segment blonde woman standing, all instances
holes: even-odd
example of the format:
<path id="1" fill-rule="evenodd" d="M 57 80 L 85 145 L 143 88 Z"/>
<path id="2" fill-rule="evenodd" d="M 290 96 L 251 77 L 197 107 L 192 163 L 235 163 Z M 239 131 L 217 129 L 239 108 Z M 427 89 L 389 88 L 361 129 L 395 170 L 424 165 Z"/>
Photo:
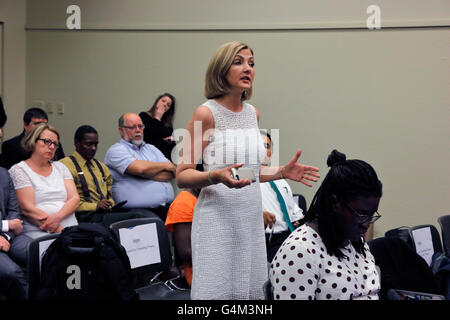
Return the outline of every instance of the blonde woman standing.
<path id="1" fill-rule="evenodd" d="M 307 180 L 317 181 L 317 168 L 296 163 L 301 153 L 300 149 L 287 165 L 260 172 L 260 167 L 265 155 L 265 151 L 258 127 L 259 113 L 257 109 L 244 101 L 250 99 L 255 72 L 253 51 L 246 44 L 239 42 L 230 42 L 219 47 L 211 60 L 206 73 L 205 90 L 206 102 L 196 109 L 187 126 L 188 134 L 184 137 L 183 156 L 177 168 L 177 182 L 180 188 L 202 188 L 194 213 L 192 232 L 192 248 L 193 278 L 191 295 L 192 299 L 263 299 L 263 285 L 267 278 L 267 269 L 265 240 L 259 183 L 282 178 L 294 179 L 310 186 Z M 232 178 L 231 169 L 240 167 L 251 168 L 257 180 L 252 183 L 249 179 L 237 180 Z M 203 162 L 205 172 L 198 171 L 194 168 L 198 162 Z"/>

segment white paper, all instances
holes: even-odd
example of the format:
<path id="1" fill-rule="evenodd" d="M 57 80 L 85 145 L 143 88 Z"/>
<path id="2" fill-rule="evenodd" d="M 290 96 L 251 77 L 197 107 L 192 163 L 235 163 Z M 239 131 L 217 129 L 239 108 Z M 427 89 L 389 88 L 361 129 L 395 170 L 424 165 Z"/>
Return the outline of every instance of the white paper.
<path id="1" fill-rule="evenodd" d="M 42 259 L 46 251 L 50 245 L 55 239 L 51 239 L 47 240 L 39 242 L 39 271 L 41 271 L 41 265 Z"/>
<path id="2" fill-rule="evenodd" d="M 433 243 L 432 238 L 431 231 L 429 227 L 418 229 L 412 231 L 414 241 L 416 249 L 416 251 L 428 264 L 430 266 L 432 261 L 432 257 L 434 253 Z"/>
<path id="3" fill-rule="evenodd" d="M 123 228 L 119 229 L 119 233 L 121 245 L 125 248 L 130 261 L 131 269 L 161 262 L 160 252 L 158 238 L 157 234 L 156 223 L 151 223 L 149 224 L 140 225 L 130 228 Z"/>

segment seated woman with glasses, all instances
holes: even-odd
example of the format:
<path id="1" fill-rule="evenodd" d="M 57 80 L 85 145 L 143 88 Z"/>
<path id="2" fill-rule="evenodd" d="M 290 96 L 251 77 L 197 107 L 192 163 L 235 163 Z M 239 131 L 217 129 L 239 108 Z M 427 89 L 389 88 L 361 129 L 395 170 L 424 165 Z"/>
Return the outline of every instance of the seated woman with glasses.
<path id="1" fill-rule="evenodd" d="M 64 227 L 78 225 L 74 214 L 79 204 L 79 196 L 71 174 L 65 165 L 51 160 L 59 146 L 59 135 L 56 129 L 47 124 L 41 124 L 32 129 L 23 139 L 21 143 L 23 148 L 31 157 L 12 166 L 9 172 L 13 181 L 20 207 L 25 218 L 23 226 L 23 234 L 31 238 L 37 238 L 48 233 L 54 233 L 61 232 Z"/>
<path id="2" fill-rule="evenodd" d="M 317 192 L 307 213 L 301 221 L 301 225 L 285 240 L 272 261 L 269 276 L 274 292 L 274 299 L 338 300 L 365 299 L 378 299 L 377 294 L 380 288 L 379 278 L 373 256 L 364 240 L 364 236 L 370 225 L 381 217 L 377 211 L 382 192 L 382 185 L 372 167 L 362 160 L 346 160 L 346 156 L 334 149 L 328 158 L 327 163 L 331 168 Z"/>

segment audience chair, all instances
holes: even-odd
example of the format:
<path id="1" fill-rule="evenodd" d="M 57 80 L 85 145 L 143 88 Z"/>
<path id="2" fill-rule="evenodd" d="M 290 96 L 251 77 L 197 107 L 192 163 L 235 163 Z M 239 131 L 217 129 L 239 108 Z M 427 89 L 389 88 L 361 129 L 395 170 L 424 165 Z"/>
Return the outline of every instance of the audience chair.
<path id="1" fill-rule="evenodd" d="M 160 218 L 141 218 L 125 220 L 111 224 L 110 228 L 116 232 L 121 243 L 125 248 L 130 259 L 133 275 L 135 279 L 135 288 L 141 300 L 190 300 L 190 290 L 182 290 L 174 287 L 169 280 L 163 281 L 158 278 L 163 274 L 169 272 L 172 265 L 172 257 L 168 232 L 164 224 Z M 152 243 L 153 246 L 158 246 L 160 262 L 153 263 L 137 267 L 133 267 L 133 256 L 131 255 L 125 239 L 121 238 L 120 229 L 132 229 L 138 226 L 145 226 L 152 227 L 156 226 L 156 235 L 157 243 Z"/>
<path id="2" fill-rule="evenodd" d="M 267 300 L 274 300 L 273 295 L 273 286 L 271 284 L 270 280 L 268 280 L 264 283 L 263 287 L 264 295 L 264 299 Z"/>
<path id="3" fill-rule="evenodd" d="M 415 250 L 418 253 L 427 261 L 428 265 L 431 265 L 431 256 L 435 253 L 442 253 L 443 249 L 440 235 L 438 230 L 432 225 L 427 224 L 423 225 L 420 225 L 409 228 L 409 233 L 412 240 L 412 243 Z M 415 239 L 414 235 L 416 231 L 422 231 L 426 233 L 429 232 L 431 236 L 433 251 L 431 254 L 426 256 L 424 253 L 420 252 L 420 248 L 418 248 L 416 242 L 420 242 L 422 239 Z"/>
<path id="4" fill-rule="evenodd" d="M 397 237 L 381 237 L 368 242 L 370 250 L 375 259 L 375 264 L 379 267 L 380 273 L 380 280 L 381 288 L 379 295 L 381 300 L 391 300 L 389 293 L 391 289 L 403 290 L 440 295 L 441 291 L 431 269 L 425 261 L 401 239 Z"/>
<path id="5" fill-rule="evenodd" d="M 446 256 L 450 257 L 450 215 L 445 215 L 438 218 L 438 222 L 440 226 L 441 230 L 442 240 L 443 245 Z"/>
<path id="6" fill-rule="evenodd" d="M 307 210 L 306 200 L 305 197 L 301 194 L 293 194 L 294 201 L 298 203 L 298 205 L 303 211 L 303 215 L 305 215 Z"/>
<path id="7" fill-rule="evenodd" d="M 412 242 L 413 241 L 411 237 L 410 236 L 409 231 L 410 227 L 408 226 L 402 226 L 386 231 L 384 236 L 387 237 L 396 237 L 402 239 L 411 249 L 415 250 L 414 246 Z"/>
<path id="8" fill-rule="evenodd" d="M 39 285 L 41 277 L 41 264 L 42 258 L 46 250 L 50 245 L 61 233 L 52 233 L 32 240 L 28 245 L 27 265 L 27 269 L 28 289 L 28 296 L 31 300 L 35 292 Z"/>

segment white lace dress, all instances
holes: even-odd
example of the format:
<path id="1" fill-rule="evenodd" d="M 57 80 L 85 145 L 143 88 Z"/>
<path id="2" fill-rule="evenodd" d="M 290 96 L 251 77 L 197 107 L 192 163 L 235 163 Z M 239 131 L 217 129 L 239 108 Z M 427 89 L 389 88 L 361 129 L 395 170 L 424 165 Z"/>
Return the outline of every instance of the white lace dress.
<path id="1" fill-rule="evenodd" d="M 262 211 L 261 194 L 259 184 L 259 167 L 265 156 L 265 151 L 258 127 L 256 112 L 253 106 L 244 103 L 242 111 L 237 113 L 230 111 L 213 100 L 208 100 L 205 104 L 213 114 L 215 126 L 214 133 L 203 153 L 204 171 L 219 169 L 237 163 L 244 163 L 244 167 L 252 168 L 256 177 L 257 181 L 241 189 L 231 189 L 221 183 L 203 188 L 200 194 L 195 208 L 191 236 L 192 244 L 193 278 L 191 294 L 192 299 L 263 299 L 263 284 L 268 279 L 266 256 L 265 240 Z"/>
<path id="2" fill-rule="evenodd" d="M 67 200 L 67 192 L 64 184 L 64 180 L 69 179 L 73 180 L 72 175 L 65 165 L 59 162 L 52 162 L 52 171 L 50 175 L 46 177 L 39 175 L 35 172 L 23 161 L 9 168 L 9 173 L 14 184 L 16 190 L 27 187 L 33 187 L 35 194 L 35 199 L 36 207 L 42 210 L 48 214 L 55 214 L 62 208 Z M 47 234 L 47 232 L 40 230 L 39 227 L 28 221 L 24 215 L 23 233 L 32 238 L 37 238 Z M 61 222 L 62 227 L 77 225 L 76 215 L 72 214 Z"/>

